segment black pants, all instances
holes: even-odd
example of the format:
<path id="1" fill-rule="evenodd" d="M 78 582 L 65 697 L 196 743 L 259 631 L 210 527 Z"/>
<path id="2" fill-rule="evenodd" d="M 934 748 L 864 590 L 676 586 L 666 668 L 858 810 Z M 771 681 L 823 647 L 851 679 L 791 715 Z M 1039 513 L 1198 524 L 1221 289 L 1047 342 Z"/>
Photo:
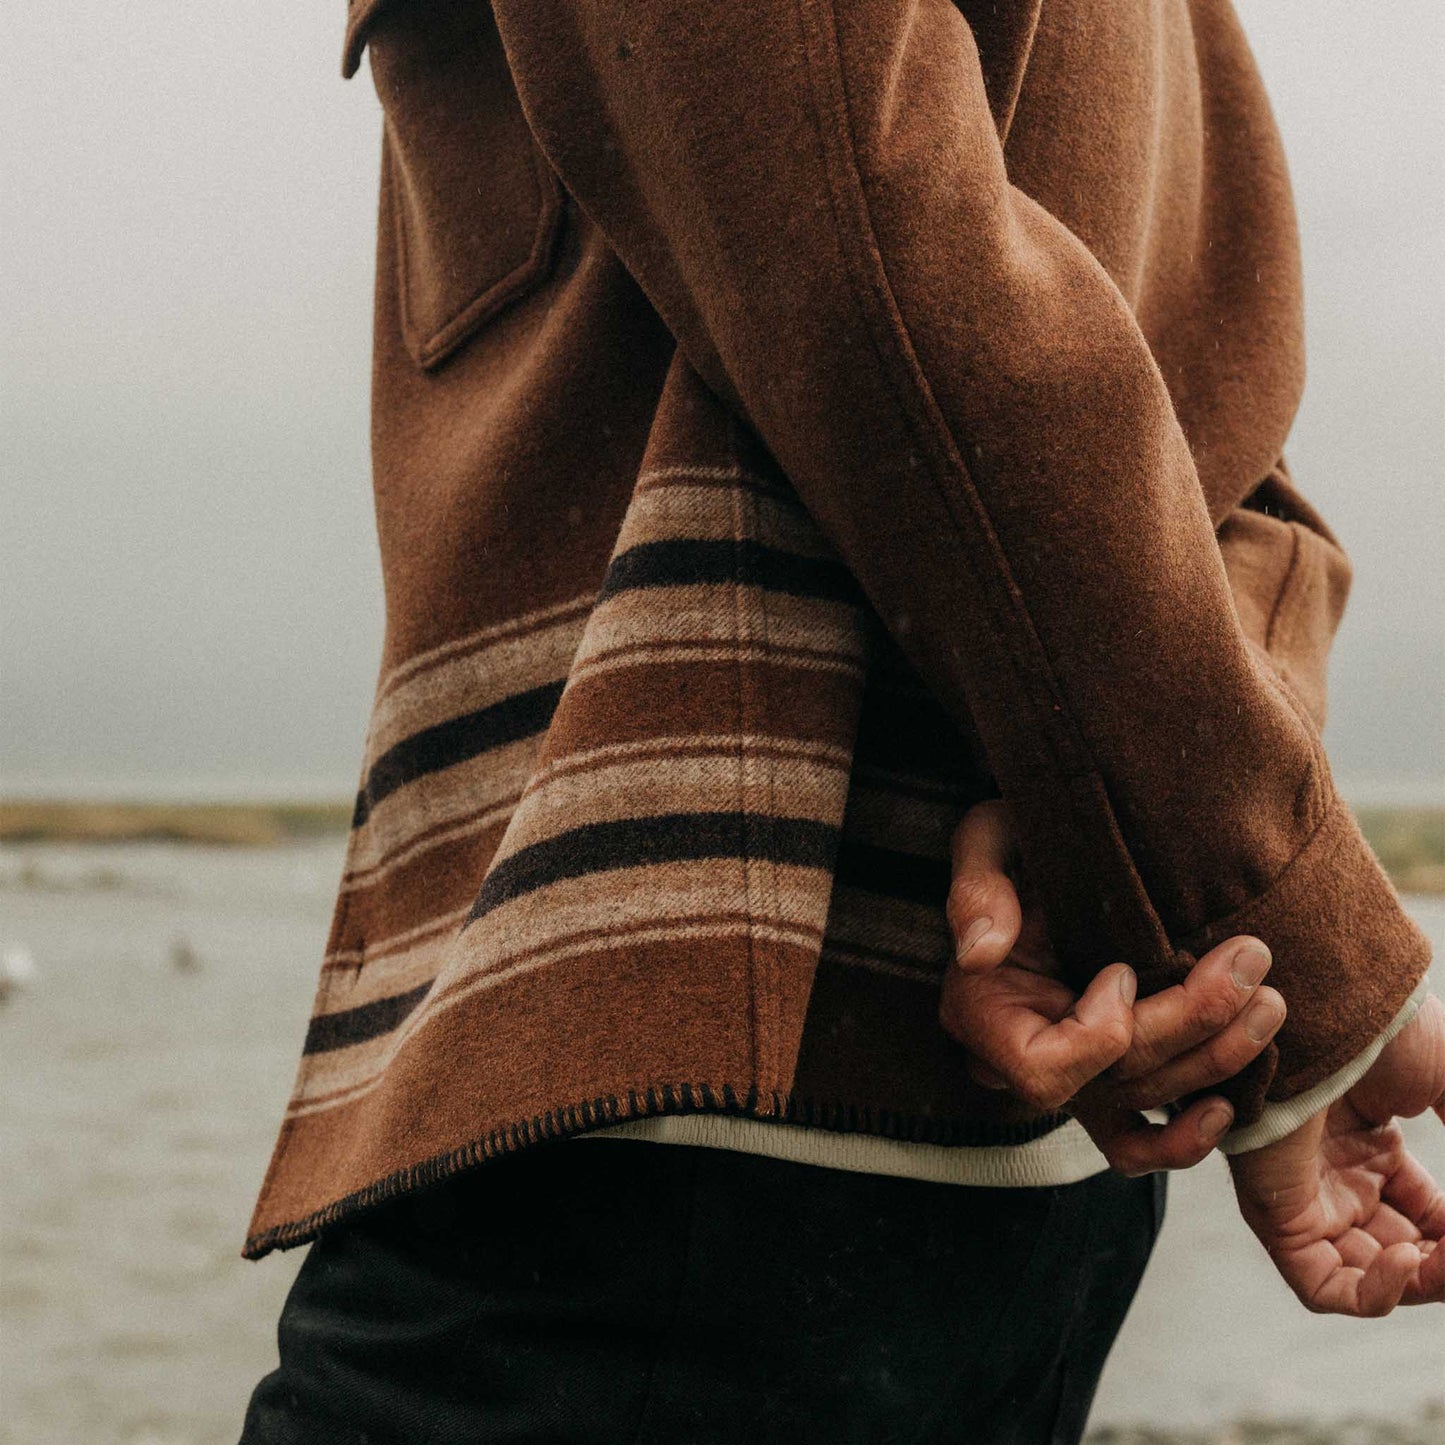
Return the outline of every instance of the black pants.
<path id="1" fill-rule="evenodd" d="M 250 1404 L 240 1445 L 419 1445 L 423 1442 L 627 1442 L 631 1445 L 890 1442 L 1070 1442 L 1079 1440 L 1103 1364 L 1139 1282 L 1163 1217 L 1166 1174 L 1127 1179 L 1110 1171 L 1070 1186 L 1003 1189 L 935 1184 L 826 1169 L 726 1151 L 617 1139 L 555 1143 L 490 1163 L 332 1228 L 312 1244 L 280 1317 L 280 1368 L 259 1382 Z"/>

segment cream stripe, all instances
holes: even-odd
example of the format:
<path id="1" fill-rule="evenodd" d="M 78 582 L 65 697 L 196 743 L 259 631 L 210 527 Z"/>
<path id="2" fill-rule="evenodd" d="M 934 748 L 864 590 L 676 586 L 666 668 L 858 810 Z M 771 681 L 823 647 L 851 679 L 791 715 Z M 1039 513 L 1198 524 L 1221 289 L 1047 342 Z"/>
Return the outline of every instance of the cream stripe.
<path id="1" fill-rule="evenodd" d="M 415 835 L 411 841 L 396 846 L 376 863 L 350 869 L 343 878 L 340 887 L 342 892 L 371 887 L 422 853 L 444 844 L 460 842 L 508 821 L 517 803 L 516 797 L 508 797 L 470 817 L 466 817 L 449 826 L 433 828 Z"/>
<path id="2" fill-rule="evenodd" d="M 342 949 L 326 954 L 325 963 L 331 967 L 367 965 L 368 971 L 374 964 L 405 951 L 409 951 L 409 946 L 423 940 L 428 940 L 446 929 L 459 927 L 471 910 L 468 904 L 451 912 L 433 917 L 421 924 L 397 934 L 369 943 L 362 949 Z"/>
<path id="3" fill-rule="evenodd" d="M 842 1133 L 814 1127 L 719 1114 L 662 1115 L 593 1129 L 574 1137 L 581 1139 L 630 1138 L 751 1153 L 808 1165 L 931 1182 L 992 1187 L 1038 1187 L 1073 1183 L 1106 1170 L 1109 1164 L 1077 1120 L 1071 1120 L 1040 1138 L 1015 1146 L 948 1146 L 897 1140 L 861 1133 Z"/>
<path id="4" fill-rule="evenodd" d="M 632 545 L 663 540 L 734 542 L 739 535 L 810 560 L 837 561 L 837 551 L 821 532 L 812 516 L 781 499 L 750 490 L 747 501 L 754 515 L 743 519 L 738 516 L 737 491 L 701 486 L 676 485 L 649 489 L 636 494 L 617 540 L 615 554 L 625 553 Z"/>
<path id="5" fill-rule="evenodd" d="M 760 487 L 772 485 L 762 479 L 744 471 L 740 465 L 714 466 L 687 464 L 679 464 L 649 468 L 639 474 L 638 483 L 642 485 L 673 480 L 708 480 L 737 481 L 750 480 Z"/>
<path id="6" fill-rule="evenodd" d="M 483 649 L 469 650 L 465 655 L 441 661 L 419 676 L 397 685 L 375 705 L 367 744 L 369 766 L 393 747 L 428 728 L 491 707 L 517 695 L 564 680 L 585 630 L 583 618 L 567 618 L 550 626 L 533 628 L 521 636 L 497 641 Z"/>
<path id="7" fill-rule="evenodd" d="M 584 826 L 684 813 L 745 811 L 765 821 L 768 814 L 830 822 L 841 808 L 846 788 L 846 772 L 840 768 L 777 769 L 770 755 L 734 748 L 728 753 L 674 754 L 663 765 L 647 759 L 600 764 L 584 772 L 560 773 L 532 792 L 514 814 L 496 860 L 499 865 L 529 847 Z"/>
<path id="8" fill-rule="evenodd" d="M 363 827 L 354 834 L 347 875 L 354 878 L 372 870 L 368 883 L 376 881 L 375 871 L 389 867 L 435 828 L 468 823 L 479 808 L 490 808 L 492 823 L 506 815 L 524 788 L 540 751 L 543 734 L 525 737 L 416 778 L 374 804 Z"/>
<path id="9" fill-rule="evenodd" d="M 829 597 L 798 597 L 745 583 L 700 581 L 623 590 L 599 603 L 588 623 L 574 662 L 581 664 L 611 650 L 643 643 L 745 646 L 756 641 L 739 624 L 738 606 L 754 614 L 766 603 L 768 641 L 775 650 L 863 658 L 866 646 L 854 604 Z"/>
<path id="10" fill-rule="evenodd" d="M 831 744 L 776 737 L 755 733 L 689 734 L 684 737 L 661 737 L 611 744 L 570 752 L 548 761 L 537 769 L 524 792 L 524 798 L 544 786 L 553 778 L 577 771 L 590 771 L 600 765 L 644 759 L 670 759 L 682 755 L 729 754 L 735 759 L 741 753 L 764 754 L 776 758 L 790 758 L 836 770 L 847 769 L 852 757 L 847 750 Z"/>
<path id="11" fill-rule="evenodd" d="M 566 683 L 569 690 L 578 680 L 604 673 L 672 663 L 725 662 L 762 663 L 783 661 L 793 670 L 861 677 L 863 665 L 840 654 L 829 656 L 796 652 L 784 647 L 755 644 L 624 643 L 625 651 L 616 647 L 590 660 L 575 665 Z"/>
<path id="12" fill-rule="evenodd" d="M 399 683 L 444 661 L 540 625 L 545 622 L 575 615 L 584 615 L 592 609 L 596 599 L 595 591 L 588 593 L 508 619 L 413 655 L 384 674 L 378 683 L 376 693 L 378 700 Z"/>

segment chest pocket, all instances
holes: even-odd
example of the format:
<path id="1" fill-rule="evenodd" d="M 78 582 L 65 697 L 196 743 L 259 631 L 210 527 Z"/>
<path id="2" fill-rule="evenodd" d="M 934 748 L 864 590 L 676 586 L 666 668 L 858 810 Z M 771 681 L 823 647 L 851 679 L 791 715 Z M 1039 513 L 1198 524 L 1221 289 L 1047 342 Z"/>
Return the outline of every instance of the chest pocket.
<path id="1" fill-rule="evenodd" d="M 359 66 L 362 49 L 369 49 L 374 82 L 384 111 L 382 178 L 383 223 L 393 226 L 400 314 L 405 343 L 419 367 L 436 368 L 508 305 L 535 289 L 548 274 L 563 216 L 563 191 L 525 122 L 489 5 L 482 0 L 351 0 L 342 70 L 349 79 Z"/>

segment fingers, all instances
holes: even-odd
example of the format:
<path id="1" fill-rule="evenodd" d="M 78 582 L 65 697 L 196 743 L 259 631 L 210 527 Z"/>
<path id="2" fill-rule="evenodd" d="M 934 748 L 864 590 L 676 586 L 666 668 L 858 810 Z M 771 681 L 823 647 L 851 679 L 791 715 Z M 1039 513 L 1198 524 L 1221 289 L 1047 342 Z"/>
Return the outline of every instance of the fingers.
<path id="1" fill-rule="evenodd" d="M 1445 1193 L 1424 1166 L 1410 1152 L 1405 1152 L 1382 1189 L 1382 1204 L 1387 1205 L 1408 1220 L 1427 1240 L 1445 1240 Z"/>
<path id="2" fill-rule="evenodd" d="M 945 1029 L 1012 1090 L 1037 1109 L 1053 1112 L 1127 1050 L 1132 1034 L 1132 1004 L 1137 982 L 1132 970 L 1122 963 L 1102 970 L 1069 1008 L 1070 992 L 1056 981 L 1012 967 L 981 975 L 954 969 L 943 991 L 939 1017 Z"/>
<path id="3" fill-rule="evenodd" d="M 1410 1302 L 1426 1303 L 1422 1288 L 1426 1262 L 1415 1244 L 1399 1244 L 1382 1250 L 1365 1269 L 1338 1264 L 1316 1280 L 1302 1283 L 1295 1293 L 1311 1312 L 1351 1315 L 1356 1317 L 1377 1318 L 1386 1315 L 1409 1296 Z M 1286 1271 L 1285 1279 L 1293 1284 Z"/>
<path id="4" fill-rule="evenodd" d="M 998 798 L 971 807 L 951 835 L 952 876 L 946 908 L 960 966 L 980 970 L 995 967 L 1008 956 L 1019 936 L 1024 920 L 1017 890 L 1006 869 L 1014 864 L 1013 828 L 1006 803 Z"/>
<path id="5" fill-rule="evenodd" d="M 1131 1177 L 1163 1170 L 1188 1169 L 1199 1163 L 1213 1150 L 1232 1122 L 1234 1113 L 1227 1101 L 1217 1097 L 1200 1100 L 1164 1124 L 1153 1123 L 1134 1111 L 1089 1101 L 1090 1088 L 1085 1088 L 1068 1109 L 1079 1120 L 1115 1171 Z"/>
<path id="6" fill-rule="evenodd" d="M 1406 1292 L 1405 1302 L 1410 1304 L 1445 1301 L 1445 1245 L 1430 1241 L 1420 1247 L 1425 1256 L 1420 1268 L 1415 1288 Z"/>
<path id="7" fill-rule="evenodd" d="M 1249 1006 L 1256 1006 L 1258 988 L 1272 961 L 1264 942 L 1250 935 L 1238 935 L 1222 942 L 1199 959 L 1183 982 L 1143 1000 L 1137 1005 L 1134 1038 L 1127 1056 L 1111 1070 L 1111 1077 L 1120 1081 L 1142 1078 L 1229 1028 Z M 1229 1059 L 1235 1065 L 1227 1073 L 1205 1078 L 1191 1087 L 1206 1087 L 1242 1067 L 1258 1054 L 1283 1019 L 1282 1012 L 1270 1032 L 1257 1039 L 1252 1031 L 1240 1030 L 1231 1037 Z M 1283 1009 L 1283 999 L 1272 990 L 1269 1007 Z"/>
<path id="8" fill-rule="evenodd" d="M 1156 1108 L 1229 1079 L 1246 1067 L 1276 1034 L 1286 1018 L 1285 1000 L 1276 990 L 1260 986 L 1246 1009 L 1218 1034 L 1140 1078 L 1109 1086 L 1116 1103 L 1135 1110 Z"/>

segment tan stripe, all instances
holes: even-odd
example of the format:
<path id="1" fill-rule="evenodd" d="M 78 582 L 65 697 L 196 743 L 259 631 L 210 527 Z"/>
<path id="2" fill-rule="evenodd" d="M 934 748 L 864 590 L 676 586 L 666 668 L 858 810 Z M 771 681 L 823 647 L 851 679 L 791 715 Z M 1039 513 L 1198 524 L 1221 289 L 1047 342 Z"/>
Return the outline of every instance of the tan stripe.
<path id="1" fill-rule="evenodd" d="M 675 485 L 636 492 L 615 548 L 619 554 L 640 543 L 667 540 L 733 541 L 742 536 L 811 559 L 836 559 L 837 553 L 809 514 L 765 494 L 750 491 L 741 507 L 736 492 L 712 486 Z"/>
<path id="2" fill-rule="evenodd" d="M 586 615 L 595 603 L 596 592 L 589 592 L 491 625 L 414 655 L 387 671 L 378 682 L 375 696 L 378 702 L 395 687 L 420 673 L 468 653 L 550 625 Z"/>
<path id="3" fill-rule="evenodd" d="M 399 683 L 374 707 L 367 744 L 368 766 L 396 744 L 432 726 L 486 708 L 516 694 L 564 679 L 583 635 L 586 617 L 570 616 L 440 662 L 405 683 Z"/>
<path id="4" fill-rule="evenodd" d="M 601 764 L 628 761 L 665 761 L 694 754 L 700 755 L 743 752 L 755 755 L 796 761 L 828 770 L 846 770 L 850 765 L 850 753 L 844 748 L 820 742 L 771 737 L 752 733 L 723 734 L 652 738 L 625 743 L 608 744 L 568 754 L 550 761 L 538 768 L 527 785 L 524 796 L 544 787 L 552 778 L 576 771 L 587 771 Z"/>
<path id="5" fill-rule="evenodd" d="M 745 859 L 711 858 L 650 862 L 562 879 L 499 904 L 462 935 L 458 952 L 448 966 L 457 972 L 500 966 L 521 952 L 562 941 L 595 925 L 601 916 L 616 927 L 625 928 L 671 918 L 755 913 L 757 903 L 750 895 Z M 830 877 L 820 870 L 792 865 L 779 865 L 780 892 L 769 920 L 787 927 L 823 928 Z"/>
<path id="6" fill-rule="evenodd" d="M 804 598 L 731 583 L 712 583 L 626 590 L 608 599 L 596 607 L 577 652 L 573 671 L 607 651 L 640 643 L 731 644 L 761 640 L 741 632 L 738 609 L 744 608 L 753 627 L 766 623 L 766 642 L 779 649 L 796 649 L 863 659 L 864 639 L 857 609 L 849 603 L 816 598 Z"/>
<path id="7" fill-rule="evenodd" d="M 737 487 L 770 495 L 782 495 L 784 490 L 779 483 L 736 465 L 716 466 L 680 464 L 648 468 L 640 473 L 633 492 L 634 496 L 682 483 L 729 488 Z"/>
<path id="8" fill-rule="evenodd" d="M 599 658 L 575 668 L 569 682 L 641 667 L 668 667 L 700 662 L 738 662 L 748 665 L 776 664 L 795 668 L 801 671 L 862 677 L 862 665 L 844 654 L 779 649 L 765 644 L 719 646 L 707 644 L 640 644 L 615 648 Z"/>
<path id="9" fill-rule="evenodd" d="M 367 866 L 348 870 L 341 881 L 341 891 L 349 891 L 371 887 L 393 874 L 397 869 L 413 862 L 424 853 L 447 844 L 459 843 L 488 831 L 504 828 L 518 801 L 514 795 L 469 814 L 424 829 Z"/>
<path id="10" fill-rule="evenodd" d="M 531 736 L 438 771 L 426 774 L 378 801 L 353 839 L 349 871 L 356 872 L 390 865 L 423 834 L 475 815 L 479 806 L 492 810 L 506 809 L 521 794 L 540 748 L 541 736 Z"/>
<path id="11" fill-rule="evenodd" d="M 846 771 L 840 767 L 776 769 L 771 754 L 724 742 L 719 748 L 706 750 L 687 744 L 660 758 L 597 760 L 592 765 L 554 774 L 519 806 L 497 854 L 500 859 L 575 827 L 600 822 L 683 812 L 744 811 L 777 816 L 815 818 L 830 823 L 841 814 L 846 789 Z"/>
<path id="12" fill-rule="evenodd" d="M 448 935 L 461 927 L 470 909 L 470 902 L 464 906 L 444 913 L 389 937 L 370 942 L 362 948 L 340 948 L 325 955 L 323 968 L 351 974 L 354 978 L 363 970 L 369 979 L 385 976 L 389 968 L 408 968 L 407 959 L 414 955 L 418 947 L 432 941 L 439 935 Z M 379 997 L 403 991 L 398 987 L 386 987 L 372 996 Z"/>

